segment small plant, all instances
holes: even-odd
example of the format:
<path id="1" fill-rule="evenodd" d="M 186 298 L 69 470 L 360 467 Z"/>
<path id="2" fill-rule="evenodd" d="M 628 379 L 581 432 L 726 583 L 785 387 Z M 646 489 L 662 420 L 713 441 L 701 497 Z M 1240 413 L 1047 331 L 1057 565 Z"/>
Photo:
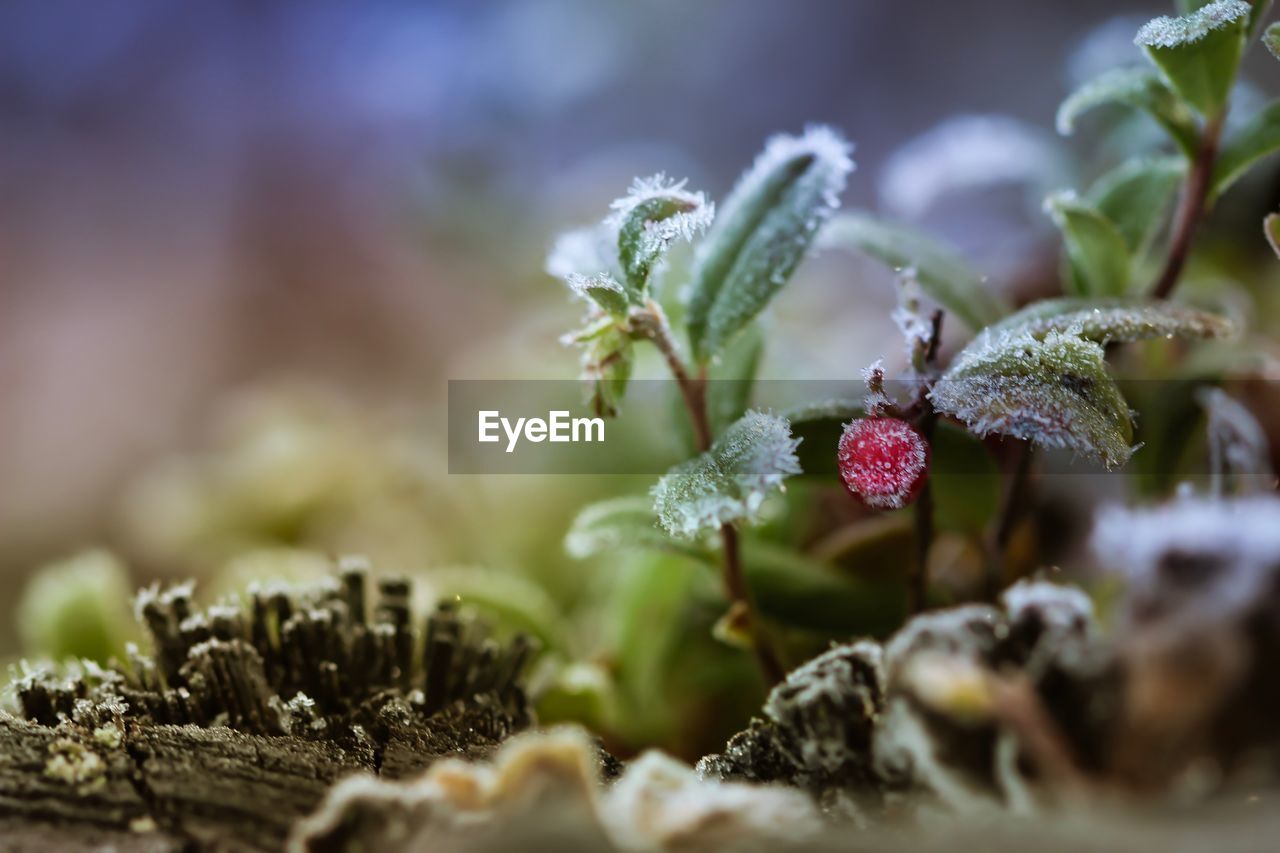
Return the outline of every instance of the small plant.
<path id="1" fill-rule="evenodd" d="M 749 578 L 757 543 L 743 540 L 743 531 L 760 523 L 766 502 L 802 469 L 797 431 L 818 419 L 847 421 L 840 444 L 829 449 L 847 489 L 869 507 L 893 512 L 913 505 L 917 557 L 906 574 L 910 612 L 924 609 L 930 592 L 926 571 L 935 522 L 929 468 L 990 450 L 972 439 L 996 436 L 1026 447 L 1004 486 L 1004 512 L 979 518 L 991 560 L 998 565 L 1031 463 L 1031 447 L 1062 448 L 1111 468 L 1124 465 L 1136 450 L 1133 414 L 1107 363 L 1114 346 L 1149 339 L 1230 337 L 1235 324 L 1217 314 L 1172 301 L 1205 214 L 1254 163 L 1280 148 L 1280 102 L 1227 127 L 1231 96 L 1246 43 L 1258 32 L 1267 2 L 1218 1 L 1184 4 L 1182 17 L 1161 17 L 1142 27 L 1134 40 L 1151 64 L 1110 69 L 1065 99 L 1056 118 L 1059 132 L 1070 135 L 1085 114 L 1108 105 L 1150 114 L 1164 131 L 1167 145 L 1139 152 L 1104 173 L 1085 189 L 1051 192 L 1043 208 L 1062 234 L 1061 295 L 1013 309 L 954 250 L 912 228 L 863 211 L 839 213 L 840 197 L 853 168 L 850 143 L 828 126 L 773 138 L 720 206 L 661 175 L 637 182 L 600 226 L 570 233 L 557 242 L 547 265 L 587 307 L 584 325 L 565 340 L 580 347 L 595 411 L 614 416 L 623 410 L 637 344 L 656 345 L 678 387 L 695 439 L 696 455 L 662 476 L 652 490 L 652 510 L 633 500 L 612 501 L 585 510 L 568 538 L 575 557 L 621 546 L 666 549 L 710 558 L 716 549 L 729 608 L 719 634 L 751 648 L 768 683 L 777 683 L 788 666 Z M 759 352 L 745 359 L 736 351 L 764 340 L 757 319 L 790 280 L 813 245 L 854 249 L 893 267 L 902 279 L 903 296 L 895 317 L 907 343 L 903 400 L 888 393 L 881 363 L 863 371 L 867 399 L 823 402 L 784 413 L 748 410 Z M 653 284 L 673 243 L 699 239 L 684 300 L 661 302 Z M 945 316 L 973 332 L 968 344 L 948 358 L 939 344 Z M 1276 53 L 1280 34 L 1272 24 L 1262 39 Z M 1276 242 L 1276 217 L 1269 218 L 1265 233 Z M 683 342 L 667 318 L 681 317 Z M 1168 208 L 1176 192 L 1179 199 L 1167 228 Z"/>

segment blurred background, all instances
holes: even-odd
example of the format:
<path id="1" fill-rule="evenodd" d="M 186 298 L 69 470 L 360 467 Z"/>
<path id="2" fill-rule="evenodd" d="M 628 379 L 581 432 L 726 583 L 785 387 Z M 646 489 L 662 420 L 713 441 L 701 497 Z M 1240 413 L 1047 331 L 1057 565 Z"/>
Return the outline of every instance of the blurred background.
<path id="1" fill-rule="evenodd" d="M 132 582 L 194 574 L 225 579 L 308 569 L 314 553 L 368 552 L 386 570 L 512 576 L 533 585 L 510 593 L 553 614 L 575 612 L 603 580 L 563 556 L 560 539 L 579 506 L 620 486 L 581 478 L 449 478 L 444 461 L 446 379 L 573 377 L 578 355 L 556 343 L 578 316 L 542 263 L 558 231 L 597 220 L 634 177 L 663 170 L 720 199 L 769 135 L 825 121 L 857 143 L 846 206 L 878 208 L 937 230 L 990 271 L 993 285 L 1025 295 L 1052 289 L 1058 258 L 1051 225 L 1021 189 L 972 202 L 964 183 L 994 169 L 999 182 L 1070 185 L 1081 173 L 1091 140 L 1056 138 L 1052 122 L 1060 98 L 1103 66 L 1140 58 L 1130 39 L 1142 20 L 1170 11 L 1164 2 L 971 0 L 962 4 L 821 0 L 807 2 L 542 0 L 339 2 L 9 0 L 0 6 L 0 594 L 14 603 L 35 568 L 99 545 L 112 551 L 78 559 L 87 575 L 120 564 Z M 890 276 L 857 258 L 820 257 L 807 265 L 776 307 L 766 377 L 846 378 L 899 344 L 886 314 L 895 302 Z M 1254 55 L 1249 99 L 1280 91 L 1274 61 Z M 0 657 L 14 654 L 40 630 L 0 617 Z M 1247 214 L 1276 207 L 1275 180 L 1241 190 Z M 616 622 L 606 609 L 572 623 L 580 644 Z M 1002 144 L 1024 152 L 1023 159 L 994 157 Z"/>

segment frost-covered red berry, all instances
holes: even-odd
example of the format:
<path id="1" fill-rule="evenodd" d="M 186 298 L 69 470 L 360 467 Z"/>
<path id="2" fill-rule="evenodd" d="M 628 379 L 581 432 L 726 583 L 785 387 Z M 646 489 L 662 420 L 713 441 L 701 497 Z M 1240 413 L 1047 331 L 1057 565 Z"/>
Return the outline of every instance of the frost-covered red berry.
<path id="1" fill-rule="evenodd" d="M 907 422 L 893 417 L 875 417 L 855 420 L 846 427 L 839 443 L 837 456 L 840 475 L 849 492 L 870 507 L 881 509 L 900 509 L 913 502 L 923 487 L 929 473 L 930 449 L 925 438 Z"/>

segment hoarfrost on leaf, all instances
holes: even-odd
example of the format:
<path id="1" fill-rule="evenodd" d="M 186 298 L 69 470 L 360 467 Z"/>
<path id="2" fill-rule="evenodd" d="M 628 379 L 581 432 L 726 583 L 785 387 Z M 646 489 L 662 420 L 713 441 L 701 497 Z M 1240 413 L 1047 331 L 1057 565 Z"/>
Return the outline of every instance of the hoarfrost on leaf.
<path id="1" fill-rule="evenodd" d="M 598 306 L 616 319 L 622 319 L 626 317 L 628 306 L 628 297 L 622 286 L 609 273 L 599 273 L 589 276 L 572 273 L 566 277 L 566 281 L 574 295 L 587 300 Z"/>
<path id="2" fill-rule="evenodd" d="M 1105 344 L 1163 337 L 1218 338 L 1233 333 L 1229 321 L 1203 311 L 1165 302 L 1148 303 L 1111 300 L 1057 299 L 1035 303 L 983 332 L 954 359 L 951 366 L 934 388 L 930 396 L 938 410 L 956 417 L 980 435 L 997 433 L 1025 439 L 1044 446 L 1067 448 L 1112 466 L 1125 462 L 1131 453 L 1132 429 L 1128 407 L 1105 367 Z"/>
<path id="3" fill-rule="evenodd" d="M 1246 31 L 1251 12 L 1251 6 L 1241 0 L 1216 0 L 1184 16 L 1156 18 L 1142 27 L 1135 39 L 1161 71 L 1173 89 L 1203 116 L 1213 118 L 1222 110 L 1227 101 L 1244 47 Z"/>
<path id="4" fill-rule="evenodd" d="M 919 218 L 943 197 L 953 192 L 985 188 L 1000 184 L 1020 183 L 1042 188 L 1068 183 L 1070 176 L 1069 160 L 1064 150 L 1053 137 L 1034 127 L 1010 117 L 994 115 L 962 115 L 946 121 L 900 148 L 886 164 L 879 187 L 882 202 L 894 215 L 910 220 Z"/>
<path id="5" fill-rule="evenodd" d="M 1073 334 L 1054 331 L 1040 338 L 1024 332 L 1004 335 L 997 344 L 967 348 L 929 393 L 935 408 L 960 420 L 981 437 L 994 433 L 1027 440 L 1045 447 L 1065 448 L 1104 463 L 1108 468 L 1125 463 L 1131 454 L 1132 428 L 1128 406 L 1107 371 L 1103 346 Z"/>
<path id="6" fill-rule="evenodd" d="M 1070 277 L 1066 288 L 1080 296 L 1120 296 L 1126 291 L 1129 278 L 1130 257 L 1125 239 L 1116 226 L 1091 205 L 1076 196 L 1073 191 L 1053 193 L 1045 200 L 1044 209 L 1062 232 L 1066 255 L 1070 265 Z"/>
<path id="7" fill-rule="evenodd" d="M 1074 132 L 1076 122 L 1081 115 L 1105 105 L 1118 104 L 1146 112 L 1166 129 L 1182 151 L 1193 157 L 1198 143 L 1198 129 L 1194 115 L 1161 78 L 1152 69 L 1137 67 L 1112 68 L 1084 84 L 1063 101 L 1056 114 L 1056 128 L 1060 134 L 1069 135 Z"/>
<path id="8" fill-rule="evenodd" d="M 784 418 L 758 411 L 750 411 L 726 430 L 709 451 L 674 468 L 661 478 L 652 491 L 655 512 L 662 527 L 673 536 L 692 538 L 731 523 L 754 520 L 767 496 L 780 487 L 786 478 L 801 472 L 796 452 L 800 440 L 792 437 L 789 422 Z"/>
<path id="9" fill-rule="evenodd" d="M 1037 301 L 986 330 L 957 359 L 957 363 L 973 351 L 998 347 L 1007 335 L 1024 333 L 1041 340 L 1053 332 L 1070 333 L 1101 344 L 1120 343 L 1171 336 L 1209 339 L 1230 337 L 1234 332 L 1234 325 L 1226 318 L 1187 306 L 1164 301 L 1108 300 L 1064 298 Z"/>
<path id="10" fill-rule="evenodd" d="M 1280 59 L 1280 21 L 1272 24 L 1265 31 L 1262 39 L 1265 45 L 1271 54 L 1278 59 Z"/>
<path id="11" fill-rule="evenodd" d="M 815 126 L 798 136 L 782 135 L 773 137 L 721 206 L 716 222 L 700 245 L 689 299 L 686 323 L 696 355 L 703 364 L 723 350 L 729 341 L 759 314 L 790 279 L 820 228 L 839 205 L 840 196 L 852 171 L 851 145 L 830 127 Z"/>
<path id="12" fill-rule="evenodd" d="M 658 525 L 651 499 L 641 496 L 625 496 L 591 504 L 582 510 L 572 524 L 565 538 L 565 550 L 571 557 L 582 559 L 606 552 L 630 549 L 673 551 L 681 553 L 698 553 L 685 541 L 672 539 Z"/>
<path id="13" fill-rule="evenodd" d="M 1139 46 L 1158 48 L 1172 48 L 1194 43 L 1203 39 L 1213 32 L 1247 20 L 1251 10 L 1249 4 L 1240 0 L 1216 0 L 1189 14 L 1178 17 L 1161 16 L 1146 23 L 1139 30 L 1133 42 Z"/>
<path id="14" fill-rule="evenodd" d="M 613 212 L 605 224 L 617 234 L 618 257 L 622 266 L 629 295 L 635 304 L 640 304 L 646 296 L 651 274 L 676 240 L 691 240 L 710 225 L 714 217 L 714 207 L 700 191 L 696 193 L 685 190 L 685 181 L 672 181 L 660 173 L 648 178 L 636 178 L 627 195 L 611 203 Z"/>

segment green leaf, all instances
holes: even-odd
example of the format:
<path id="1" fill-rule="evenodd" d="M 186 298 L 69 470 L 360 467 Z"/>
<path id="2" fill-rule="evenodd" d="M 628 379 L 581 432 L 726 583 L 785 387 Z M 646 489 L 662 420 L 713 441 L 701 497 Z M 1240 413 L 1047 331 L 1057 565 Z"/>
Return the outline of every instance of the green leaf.
<path id="1" fill-rule="evenodd" d="M 1047 447 L 1062 447 L 1099 460 L 1109 467 L 1123 463 L 1130 455 L 1133 432 L 1128 407 L 1106 368 L 1104 344 L 1172 336 L 1210 338 L 1228 336 L 1233 328 L 1226 320 L 1191 308 L 1163 302 L 1133 302 L 1063 299 L 1037 302 L 983 332 L 960 353 L 930 394 L 936 408 L 962 421 L 979 436 L 994 433 L 1025 439 Z"/>
<path id="2" fill-rule="evenodd" d="M 783 412 L 783 417 L 787 418 L 794 428 L 803 424 L 822 421 L 845 421 L 866 416 L 866 408 L 863 400 L 849 398 L 818 401 L 798 406 Z"/>
<path id="3" fill-rule="evenodd" d="M 999 345 L 964 353 L 933 387 L 930 396 L 937 410 L 957 418 L 981 437 L 993 433 L 1028 440 L 1045 447 L 1066 448 L 1104 463 L 1108 468 L 1124 463 L 1130 457 L 1133 429 L 1127 404 L 1107 371 L 1103 346 L 1072 335 L 1054 332 L 1040 340 L 1024 333 L 1004 336 Z"/>
<path id="4" fill-rule="evenodd" d="M 618 721 L 631 737 L 645 741 L 670 735 L 678 710 L 667 691 L 672 673 L 672 659 L 681 653 L 681 639 L 687 635 L 690 606 L 704 579 L 700 564 L 675 555 L 643 553 L 621 558 L 603 623 L 609 628 L 610 666 L 620 693 L 617 705 Z"/>
<path id="5" fill-rule="evenodd" d="M 765 335 L 757 322 L 745 330 L 734 339 L 717 362 L 709 368 L 706 390 L 707 409 L 712 435 L 718 435 L 745 413 L 750 405 L 756 377 L 763 356 Z"/>
<path id="6" fill-rule="evenodd" d="M 863 252 L 897 270 L 913 267 L 922 290 L 931 298 L 976 331 L 997 320 L 1009 312 L 1009 306 L 987 287 L 982 277 L 970 268 L 967 262 L 952 250 L 927 236 L 904 226 L 887 222 L 864 212 L 851 212 L 836 216 L 823 230 L 819 240 L 819 246 L 845 248 Z"/>
<path id="7" fill-rule="evenodd" d="M 1036 339 L 1043 339 L 1054 333 L 1067 333 L 1102 344 L 1119 343 L 1166 337 L 1210 339 L 1230 337 L 1235 330 L 1231 322 L 1223 317 L 1183 305 L 1163 301 L 1065 299 L 1038 300 L 987 330 L 957 357 L 957 362 L 980 349 L 999 346 L 1002 339 L 1011 335 L 1027 335 Z"/>
<path id="8" fill-rule="evenodd" d="M 883 602 L 869 593 L 868 585 L 841 574 L 832 567 L 785 546 L 749 538 L 743 544 L 743 561 L 746 580 L 764 616 L 780 623 L 811 631 L 842 632 L 867 632 L 870 626 L 882 624 L 884 616 Z"/>
<path id="9" fill-rule="evenodd" d="M 1265 32 L 1262 39 L 1264 44 L 1274 57 L 1280 60 L 1280 21 L 1270 25 Z"/>
<path id="10" fill-rule="evenodd" d="M 658 526 L 652 500 L 643 496 L 626 496 L 591 504 L 582 510 L 572 524 L 565 538 L 565 549 L 571 557 L 582 559 L 610 552 L 643 550 L 672 552 L 695 556 L 703 555 L 705 551 L 692 545 L 686 540 L 673 539 Z"/>
<path id="11" fill-rule="evenodd" d="M 1118 296 L 1126 291 L 1130 270 L 1130 258 L 1127 243 L 1117 227 L 1092 206 L 1070 193 L 1063 192 L 1049 196 L 1045 202 L 1045 209 L 1063 234 L 1065 251 L 1073 273 L 1069 280 L 1069 287 L 1079 296 Z"/>
<path id="12" fill-rule="evenodd" d="M 1194 157 L 1198 148 L 1199 130 L 1195 115 L 1153 70 L 1137 67 L 1122 67 L 1107 70 L 1072 93 L 1059 107 L 1056 118 L 1057 131 L 1065 136 L 1073 133 L 1077 119 L 1085 113 L 1103 105 L 1118 104 L 1146 112 L 1162 126 L 1182 151 L 1189 157 Z"/>
<path id="13" fill-rule="evenodd" d="M 519 574 L 470 568 L 432 570 L 430 581 L 444 599 L 453 598 L 461 605 L 473 607 L 485 614 L 499 627 L 532 635 L 540 641 L 543 650 L 565 654 L 570 651 L 569 638 L 565 629 L 568 622 L 562 610 L 540 585 Z"/>
<path id="14" fill-rule="evenodd" d="M 614 202 L 611 221 L 618 229 L 618 256 L 625 278 L 627 295 L 632 304 L 642 304 L 647 299 L 650 277 L 655 267 L 677 239 L 691 239 L 709 226 L 714 216 L 714 207 L 708 203 L 702 193 L 691 193 L 684 190 L 684 181 L 670 182 L 662 173 L 646 179 L 637 179 L 626 196 Z"/>
<path id="15" fill-rule="evenodd" d="M 971 434 L 943 421 L 935 429 L 931 444 L 933 461 L 930 477 L 937 523 L 940 528 L 974 537 L 981 535 L 988 522 L 998 511 L 1001 493 L 999 471 L 985 445 Z"/>
<path id="16" fill-rule="evenodd" d="M 725 431 L 708 452 L 677 466 L 661 478 L 653 490 L 654 508 L 661 526 L 671 535 L 689 538 L 717 529 L 724 524 L 754 520 L 765 498 L 780 486 L 787 477 L 801 472 L 795 452 L 799 442 L 792 438 L 788 421 L 774 415 L 751 410 Z"/>
<path id="17" fill-rule="evenodd" d="M 1280 101 L 1274 101 L 1251 118 L 1224 144 L 1214 169 L 1211 197 L 1215 198 L 1223 193 L 1252 167 L 1258 160 L 1280 150 Z"/>
<path id="18" fill-rule="evenodd" d="M 1251 9 L 1250 13 L 1249 34 L 1252 35 L 1257 29 L 1272 4 L 1272 0 L 1248 0 Z M 1177 0 L 1176 6 L 1180 14 L 1185 15 L 1190 14 L 1209 4 L 1213 0 Z"/>
<path id="19" fill-rule="evenodd" d="M 569 286 L 574 293 L 592 302 L 615 319 L 622 320 L 627 317 L 629 296 L 622 287 L 609 273 L 600 273 L 589 276 L 569 274 L 566 279 Z"/>
<path id="20" fill-rule="evenodd" d="M 720 352 L 732 337 L 756 317 L 789 280 L 821 225 L 835 209 L 853 166 L 846 141 L 830 128 L 816 127 L 799 136 L 775 136 L 724 202 L 719 218 L 700 246 L 686 320 L 689 336 L 698 361 L 705 363 Z"/>
<path id="21" fill-rule="evenodd" d="M 1098 179 L 1084 197 L 1099 213 L 1113 224 L 1124 240 L 1130 252 L 1135 255 L 1144 252 L 1163 225 L 1168 207 L 1185 172 L 1185 164 L 1177 157 L 1137 158 L 1128 160 Z"/>
<path id="22" fill-rule="evenodd" d="M 1268 215 L 1264 220 L 1264 233 L 1275 254 L 1280 258 L 1280 214 L 1273 214 Z"/>
<path id="23" fill-rule="evenodd" d="M 634 363 L 634 348 L 630 332 L 609 316 L 603 316 L 591 322 L 586 327 L 562 337 L 562 343 L 580 346 L 582 350 L 581 377 L 587 385 L 587 403 L 596 414 L 603 417 L 616 416 L 626 391 Z"/>
<path id="24" fill-rule="evenodd" d="M 1205 118 L 1215 118 L 1227 103 L 1243 50 L 1247 27 L 1252 11 L 1250 5 L 1240 0 L 1216 0 L 1188 14 L 1177 18 L 1161 17 L 1150 21 L 1140 29 L 1135 39 L 1162 72 L 1172 87 Z"/>

